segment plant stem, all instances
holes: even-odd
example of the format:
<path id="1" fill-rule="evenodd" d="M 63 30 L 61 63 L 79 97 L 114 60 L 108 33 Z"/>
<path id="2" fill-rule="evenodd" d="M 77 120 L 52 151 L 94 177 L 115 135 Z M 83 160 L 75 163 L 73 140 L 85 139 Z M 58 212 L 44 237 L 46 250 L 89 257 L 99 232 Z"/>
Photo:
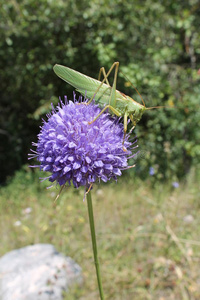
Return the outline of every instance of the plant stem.
<path id="1" fill-rule="evenodd" d="M 88 212 L 89 218 L 90 226 L 92 242 L 93 252 L 94 260 L 96 269 L 96 273 L 98 284 L 99 291 L 101 300 L 102 300 L 106 299 L 104 297 L 102 285 L 100 271 L 99 262 L 98 258 L 97 249 L 96 238 L 94 221 L 93 210 L 91 194 L 91 192 L 90 190 L 87 194 L 87 196 Z"/>

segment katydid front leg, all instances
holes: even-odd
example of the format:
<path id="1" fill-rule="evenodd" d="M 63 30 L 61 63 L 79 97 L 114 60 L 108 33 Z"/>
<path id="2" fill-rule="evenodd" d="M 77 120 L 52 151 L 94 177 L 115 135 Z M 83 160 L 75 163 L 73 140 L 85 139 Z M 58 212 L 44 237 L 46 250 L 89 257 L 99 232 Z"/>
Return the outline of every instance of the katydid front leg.
<path id="1" fill-rule="evenodd" d="M 129 115 L 130 121 L 131 119 L 132 124 L 134 124 L 131 129 L 130 132 L 131 133 L 135 127 L 136 126 L 135 122 L 133 118 L 133 115 Z"/>

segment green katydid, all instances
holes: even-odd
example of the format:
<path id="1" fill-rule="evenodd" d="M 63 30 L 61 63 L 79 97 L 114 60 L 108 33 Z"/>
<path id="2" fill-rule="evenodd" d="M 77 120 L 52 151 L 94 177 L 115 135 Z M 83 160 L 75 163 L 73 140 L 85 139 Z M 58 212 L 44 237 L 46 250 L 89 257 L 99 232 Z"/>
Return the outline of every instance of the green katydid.
<path id="1" fill-rule="evenodd" d="M 55 64 L 54 69 L 55 74 L 71 85 L 76 88 L 77 91 L 84 95 L 86 94 L 89 100 L 86 104 L 90 104 L 95 98 L 95 102 L 104 107 L 102 110 L 89 124 L 93 123 L 106 109 L 108 109 L 117 116 L 124 116 L 124 139 L 127 129 L 127 118 L 129 117 L 133 125 L 132 130 L 134 129 L 137 123 L 141 118 L 145 110 L 152 108 L 146 108 L 143 99 L 135 87 L 135 89 L 141 98 L 144 105 L 137 102 L 130 97 L 122 93 L 116 89 L 117 74 L 119 66 L 119 62 L 114 62 L 107 74 L 103 66 L 100 70 L 98 80 L 92 78 L 74 70 L 64 66 Z M 108 81 L 108 77 L 115 67 L 114 79 L 112 87 L 110 85 Z M 101 73 L 102 73 L 104 77 L 102 81 L 100 81 Z"/>

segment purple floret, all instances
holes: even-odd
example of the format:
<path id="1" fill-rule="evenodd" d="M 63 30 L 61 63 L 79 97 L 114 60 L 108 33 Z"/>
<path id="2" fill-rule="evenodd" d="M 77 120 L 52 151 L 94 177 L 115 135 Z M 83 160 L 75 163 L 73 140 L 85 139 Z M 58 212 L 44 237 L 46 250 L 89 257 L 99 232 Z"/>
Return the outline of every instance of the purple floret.
<path id="1" fill-rule="evenodd" d="M 133 157 L 131 148 L 134 144 L 128 141 L 130 135 L 126 135 L 124 146 L 128 151 L 124 151 L 122 143 L 123 139 L 123 124 L 119 123 L 118 118 L 110 116 L 108 113 L 104 113 L 91 125 L 87 123 L 91 121 L 102 111 L 99 107 L 93 103 L 86 105 L 87 101 L 82 102 L 82 97 L 78 102 L 74 96 L 74 102 L 70 101 L 67 103 L 65 96 L 65 104 L 61 102 L 60 106 L 56 107 L 51 114 L 47 115 L 49 120 L 45 121 L 38 136 L 38 143 L 34 144 L 37 148 L 35 156 L 40 163 L 40 170 L 47 171 L 51 173 L 49 178 L 50 183 L 55 181 L 61 186 L 73 183 L 74 187 L 84 186 L 88 187 L 97 180 L 101 180 L 105 182 L 111 179 L 115 180 L 121 175 L 121 171 L 128 168 L 128 158 Z"/>
<path id="2" fill-rule="evenodd" d="M 149 170 L 149 175 L 152 176 L 155 174 L 155 171 L 153 167 L 150 167 Z"/>
<path id="3" fill-rule="evenodd" d="M 172 185 L 174 188 L 178 188 L 179 187 L 179 183 L 177 182 L 173 182 Z"/>

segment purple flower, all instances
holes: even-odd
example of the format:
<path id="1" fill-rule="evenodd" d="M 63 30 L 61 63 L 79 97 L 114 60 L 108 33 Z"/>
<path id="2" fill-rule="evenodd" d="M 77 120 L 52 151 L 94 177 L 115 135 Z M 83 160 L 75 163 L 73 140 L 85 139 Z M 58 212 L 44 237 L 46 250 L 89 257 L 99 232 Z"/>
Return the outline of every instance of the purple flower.
<path id="1" fill-rule="evenodd" d="M 155 174 L 155 171 L 153 167 L 150 167 L 149 170 L 149 175 L 152 176 Z"/>
<path id="2" fill-rule="evenodd" d="M 121 171 L 128 168 L 128 159 L 133 157 L 132 150 L 138 146 L 131 148 L 133 144 L 129 140 L 129 135 L 126 135 L 124 146 L 128 151 L 124 151 L 122 143 L 123 139 L 123 124 L 119 123 L 118 117 L 112 117 L 109 113 L 104 113 L 94 122 L 91 125 L 87 123 L 91 121 L 102 111 L 99 107 L 93 103 L 86 105 L 87 101 L 82 102 L 82 97 L 77 101 L 74 93 L 74 102 L 68 101 L 65 96 L 65 104 L 61 101 L 59 106 L 53 109 L 52 113 L 48 115 L 48 120 L 45 121 L 38 136 L 38 143 L 32 143 L 38 149 L 32 153 L 31 158 L 36 157 L 40 164 L 40 169 L 52 173 L 48 178 L 51 183 L 55 181 L 61 186 L 73 183 L 74 187 L 85 186 L 87 188 L 97 180 L 101 180 L 105 182 L 111 179 L 115 179 L 122 174 Z"/>
<path id="3" fill-rule="evenodd" d="M 172 185 L 174 188 L 178 188 L 179 187 L 179 183 L 177 182 L 173 182 Z"/>

